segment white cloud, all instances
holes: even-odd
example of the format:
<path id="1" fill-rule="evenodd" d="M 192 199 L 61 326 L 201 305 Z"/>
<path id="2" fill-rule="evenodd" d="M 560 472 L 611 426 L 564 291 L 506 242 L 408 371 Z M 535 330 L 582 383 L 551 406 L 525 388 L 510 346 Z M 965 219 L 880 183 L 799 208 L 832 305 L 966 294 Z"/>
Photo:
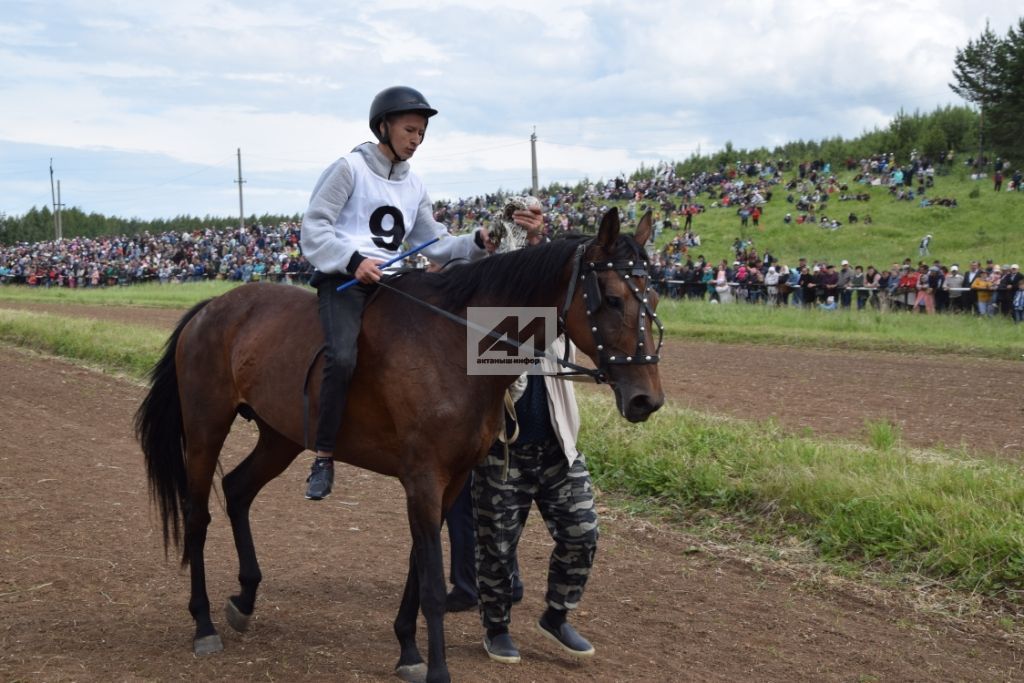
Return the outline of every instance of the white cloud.
<path id="1" fill-rule="evenodd" d="M 415 163 L 436 197 L 483 193 L 498 186 L 519 189 L 529 184 L 529 136 L 536 125 L 541 182 L 608 177 L 648 164 L 716 149 L 728 140 L 738 147 L 773 146 L 793 139 L 855 134 L 887 123 L 898 109 L 926 111 L 957 100 L 948 87 L 955 50 L 980 33 L 987 17 L 966 0 L 935 0 L 925 7 L 912 0 L 768 0 L 756 3 L 723 2 L 709 9 L 667 0 L 617 4 L 584 0 L 466 0 L 353 2 L 180 0 L 175 3 L 126 3 L 114 0 L 56 0 L 46 3 L 13 3 L 0 22 L 0 81 L 6 106 L 0 120 L 0 143 L 20 145 L 20 153 L 75 157 L 84 151 L 109 165 L 89 178 L 67 178 L 71 187 L 89 186 L 90 211 L 223 213 L 223 171 L 204 173 L 241 149 L 253 202 L 277 212 L 301 211 L 313 181 L 325 165 L 370 135 L 365 122 L 370 98 L 382 87 L 402 82 L 420 88 L 440 112 Z M 5 174 L 0 166 L 0 211 L 23 213 L 42 193 L 26 191 L 20 168 Z M 984 10 L 999 34 L 1018 18 L 1019 6 L 991 2 Z M 139 207 L 130 206 L 130 188 L 180 186 L 183 192 L 160 204 L 140 191 Z M 170 170 L 147 177 L 141 163 L 155 163 Z M 120 176 L 115 153 L 123 153 L 124 175 Z"/>

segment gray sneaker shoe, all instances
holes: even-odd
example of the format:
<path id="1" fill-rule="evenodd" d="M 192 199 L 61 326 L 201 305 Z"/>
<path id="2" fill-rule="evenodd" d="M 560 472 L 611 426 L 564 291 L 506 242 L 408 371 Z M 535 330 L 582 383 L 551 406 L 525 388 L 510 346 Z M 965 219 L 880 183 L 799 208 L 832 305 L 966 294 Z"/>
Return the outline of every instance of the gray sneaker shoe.
<path id="1" fill-rule="evenodd" d="M 553 627 L 542 618 L 537 623 L 537 628 L 540 633 L 560 646 L 564 651 L 573 656 L 583 658 L 593 656 L 595 651 L 593 646 L 575 630 L 573 626 L 567 622 L 563 622 L 557 629 Z"/>
<path id="2" fill-rule="evenodd" d="M 330 494 L 332 489 L 334 472 L 334 464 L 332 459 L 322 458 L 316 457 L 311 467 L 311 472 L 307 480 L 307 490 L 304 498 L 311 500 L 321 500 Z"/>
<path id="3" fill-rule="evenodd" d="M 483 643 L 486 651 L 490 659 L 501 663 L 510 664 L 515 664 L 521 661 L 520 653 L 514 644 L 508 632 L 507 631 L 496 635 L 492 638 L 485 635 Z"/>

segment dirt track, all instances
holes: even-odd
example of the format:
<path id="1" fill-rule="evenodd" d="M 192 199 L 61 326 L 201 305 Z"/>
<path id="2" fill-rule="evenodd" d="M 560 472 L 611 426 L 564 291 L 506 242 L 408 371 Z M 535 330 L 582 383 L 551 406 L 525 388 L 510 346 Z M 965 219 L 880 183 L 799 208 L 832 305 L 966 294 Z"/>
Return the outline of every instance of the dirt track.
<path id="1" fill-rule="evenodd" d="M 307 456 L 267 487 L 254 508 L 253 525 L 265 579 L 251 632 L 235 635 L 215 613 L 225 639 L 225 653 L 200 660 L 191 656 L 187 575 L 165 559 L 145 488 L 141 456 L 131 436 L 130 419 L 144 392 L 137 384 L 10 348 L 0 348 L 0 373 L 5 391 L 0 428 L 0 679 L 37 681 L 264 680 L 389 680 L 398 651 L 390 626 L 400 598 L 409 543 L 401 491 L 396 482 L 347 467 L 339 469 L 339 492 L 317 505 L 301 499 Z M 733 549 L 705 546 L 682 531 L 626 518 L 605 508 L 595 572 L 575 621 L 599 648 L 596 659 L 580 666 L 550 649 L 529 627 L 540 609 L 549 543 L 542 525 L 532 520 L 520 549 L 528 596 L 514 612 L 513 632 L 525 656 L 522 666 L 505 667 L 489 662 L 482 650 L 477 616 L 468 612 L 447 618 L 450 669 L 456 681 L 538 681 L 794 681 L 1003 681 L 1024 679 L 1021 649 L 985 616 L 955 621 L 926 615 L 904 596 L 838 580 L 805 566 L 749 559 Z M 879 419 L 874 394 L 889 395 L 887 416 L 904 421 L 904 438 L 919 445 L 966 442 L 990 450 L 1019 451 L 1024 414 L 1005 398 L 1019 393 L 1022 366 L 1007 362 L 931 359 L 673 343 L 663 370 L 669 396 L 683 404 L 750 417 L 774 415 L 783 425 L 808 426 L 820 433 L 858 434 L 865 418 Z M 218 507 L 210 530 L 208 568 L 211 600 L 218 606 L 236 587 L 234 553 L 225 516 Z M 222 462 L 226 471 L 239 461 L 253 441 L 250 427 L 242 423 L 230 440 Z M 141 319 L 169 328 L 178 312 L 105 309 L 103 315 Z M 755 398 L 773 385 L 787 396 L 815 396 L 814 406 L 784 402 L 769 408 Z M 825 403 L 815 394 L 838 383 L 863 399 Z M 973 410 L 1000 409 L 1006 420 L 965 416 L 965 404 Z M 724 391 L 735 383 L 749 387 L 749 393 Z M 992 405 L 977 402 L 981 394 L 994 397 Z M 951 419 L 962 425 L 942 431 Z"/>
<path id="2" fill-rule="evenodd" d="M 913 356 L 900 354 L 688 342 L 671 339 L 664 348 L 661 375 L 667 397 L 681 407 L 763 421 L 770 418 L 791 429 L 863 439 L 866 421 L 892 420 L 898 424 L 905 442 L 916 447 L 960 448 L 1017 459 L 1024 453 L 1024 401 L 1019 399 L 1024 380 L 1024 362 L 945 356 Z M 183 312 L 165 309 L 31 304 L 19 307 L 62 314 L 147 324 L 170 330 Z M 10 302 L 0 302 L 0 307 L 15 307 Z"/>

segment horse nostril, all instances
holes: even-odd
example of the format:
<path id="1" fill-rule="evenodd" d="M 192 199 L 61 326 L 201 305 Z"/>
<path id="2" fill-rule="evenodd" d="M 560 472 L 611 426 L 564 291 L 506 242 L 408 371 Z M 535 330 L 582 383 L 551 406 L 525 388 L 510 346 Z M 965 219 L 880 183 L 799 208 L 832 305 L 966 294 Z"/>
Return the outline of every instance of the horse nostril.
<path id="1" fill-rule="evenodd" d="M 631 421 L 638 422 L 646 420 L 651 414 L 659 409 L 663 403 L 663 399 L 652 399 L 652 397 L 646 394 L 639 394 L 630 399 L 627 409 L 625 417 Z"/>

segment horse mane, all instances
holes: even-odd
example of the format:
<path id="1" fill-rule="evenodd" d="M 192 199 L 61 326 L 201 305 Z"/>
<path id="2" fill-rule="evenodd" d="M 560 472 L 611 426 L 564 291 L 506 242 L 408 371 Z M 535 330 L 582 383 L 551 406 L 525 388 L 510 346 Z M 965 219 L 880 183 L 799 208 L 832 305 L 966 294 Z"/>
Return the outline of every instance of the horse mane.
<path id="1" fill-rule="evenodd" d="M 565 265 L 585 236 L 573 236 L 506 253 L 493 255 L 473 262 L 452 265 L 438 273 L 416 272 L 403 275 L 401 281 L 407 293 L 432 300 L 443 309 L 454 312 L 463 309 L 474 295 L 485 300 L 513 291 L 522 297 L 523 305 L 532 305 L 557 286 Z"/>

